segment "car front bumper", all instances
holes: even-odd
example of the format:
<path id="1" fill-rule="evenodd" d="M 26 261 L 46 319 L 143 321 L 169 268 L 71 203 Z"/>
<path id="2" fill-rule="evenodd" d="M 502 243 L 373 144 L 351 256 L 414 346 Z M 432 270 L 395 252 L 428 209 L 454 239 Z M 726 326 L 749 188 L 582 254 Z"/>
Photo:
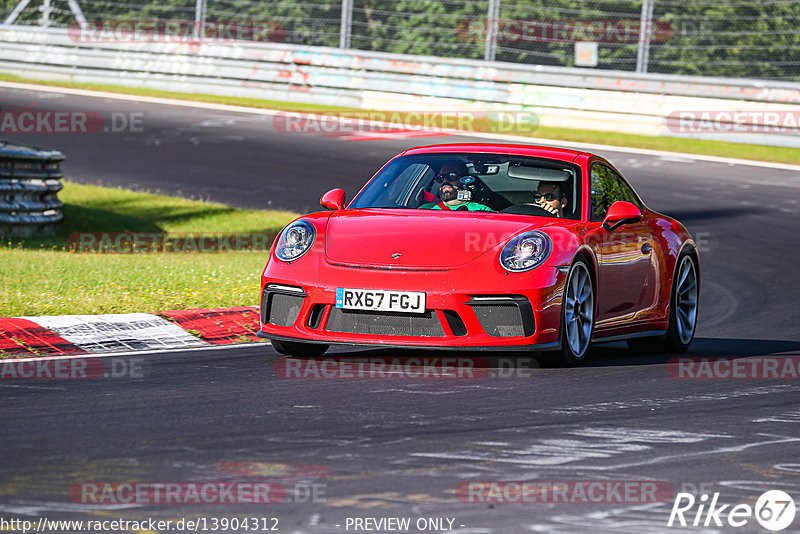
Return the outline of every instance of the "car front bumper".
<path id="1" fill-rule="evenodd" d="M 441 349 L 515 349 L 544 350 L 558 347 L 561 312 L 561 297 L 566 275 L 554 266 L 543 265 L 524 273 L 508 273 L 498 265 L 473 265 L 439 270 L 378 269 L 332 264 L 321 255 L 291 264 L 273 260 L 267 266 L 262 277 L 261 322 L 259 336 L 270 339 L 318 343 L 396 347 L 419 347 Z M 338 287 L 408 291 L 423 291 L 426 295 L 426 313 L 421 315 L 345 311 L 334 307 Z"/>

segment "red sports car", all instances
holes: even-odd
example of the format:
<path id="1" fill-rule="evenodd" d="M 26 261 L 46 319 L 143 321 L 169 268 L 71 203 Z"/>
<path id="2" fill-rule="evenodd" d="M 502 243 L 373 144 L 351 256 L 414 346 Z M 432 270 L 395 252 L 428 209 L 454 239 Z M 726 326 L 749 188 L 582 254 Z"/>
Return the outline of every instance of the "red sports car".
<path id="1" fill-rule="evenodd" d="M 285 227 L 276 239 L 261 279 L 261 337 L 268 338 L 281 354 L 312 356 L 323 354 L 331 344 L 414 347 L 443 349 L 556 350 L 568 365 L 583 362 L 591 342 L 625 339 L 636 350 L 686 351 L 694 336 L 698 309 L 699 269 L 697 246 L 680 222 L 648 209 L 621 174 L 603 158 L 586 152 L 537 146 L 488 144 L 452 144 L 410 148 L 390 160 L 346 206 L 343 189 L 331 190 L 320 199 L 325 211 L 302 216 Z"/>

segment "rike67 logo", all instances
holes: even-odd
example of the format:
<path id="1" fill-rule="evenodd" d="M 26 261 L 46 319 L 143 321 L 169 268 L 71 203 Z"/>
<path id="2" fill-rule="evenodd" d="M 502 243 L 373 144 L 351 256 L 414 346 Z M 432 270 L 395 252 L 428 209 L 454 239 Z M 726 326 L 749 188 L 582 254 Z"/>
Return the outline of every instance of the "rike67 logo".
<path id="1" fill-rule="evenodd" d="M 709 500 L 709 494 L 703 494 L 697 500 L 692 493 L 677 493 L 667 526 L 721 527 L 726 526 L 737 528 L 747 525 L 754 517 L 762 528 L 772 531 L 782 531 L 791 525 L 795 517 L 796 510 L 794 501 L 786 492 L 779 490 L 770 490 L 760 496 L 753 508 L 748 504 L 738 504 L 734 506 L 718 503 L 720 492 L 715 492 Z"/>

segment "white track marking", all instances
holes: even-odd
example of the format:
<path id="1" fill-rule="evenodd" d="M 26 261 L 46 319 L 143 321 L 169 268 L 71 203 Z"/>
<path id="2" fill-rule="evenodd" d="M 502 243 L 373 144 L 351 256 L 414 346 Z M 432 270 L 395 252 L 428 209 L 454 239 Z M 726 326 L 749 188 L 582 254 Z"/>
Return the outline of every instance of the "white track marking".
<path id="1" fill-rule="evenodd" d="M 634 400 L 597 403 L 590 404 L 530 410 L 534 413 L 539 413 L 565 415 L 586 415 L 624 409 L 655 408 L 662 408 L 677 405 L 684 406 L 689 403 L 725 400 L 756 395 L 782 394 L 799 389 L 795 384 L 780 384 L 782 385 L 762 386 L 728 392 L 695 394 L 670 398 L 643 398 Z"/>
<path id="2" fill-rule="evenodd" d="M 125 314 L 44 316 L 34 317 L 23 317 L 54 332 L 71 343 L 88 352 L 102 353 L 123 350 L 178 348 L 202 346 L 206 344 L 176 324 L 155 315 L 140 313 Z"/>

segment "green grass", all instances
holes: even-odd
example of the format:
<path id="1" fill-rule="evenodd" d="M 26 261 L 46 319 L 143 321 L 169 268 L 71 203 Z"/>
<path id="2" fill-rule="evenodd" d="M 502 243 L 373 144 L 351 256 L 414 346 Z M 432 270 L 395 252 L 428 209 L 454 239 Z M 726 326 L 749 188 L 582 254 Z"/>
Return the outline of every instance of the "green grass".
<path id="1" fill-rule="evenodd" d="M 25 78 L 5 73 L 0 73 L 0 81 L 4 81 L 35 84 L 40 85 L 116 93 L 132 95 L 193 101 L 285 111 L 304 111 L 308 112 L 323 111 L 343 111 L 353 109 L 343 107 L 313 104 L 297 103 L 242 97 L 189 93 L 174 92 L 151 89 L 120 86 L 107 84 L 85 83 L 62 81 L 48 81 Z"/>
<path id="2" fill-rule="evenodd" d="M 0 246 L 0 316 L 156 312 L 197 307 L 221 307 L 257 304 L 260 273 L 266 260 L 266 252 L 184 253 L 75 253 L 67 250 L 67 237 L 74 232 L 154 232 L 275 233 L 297 215 L 287 212 L 236 209 L 220 204 L 64 181 L 65 187 L 58 197 L 65 203 L 63 210 L 65 217 L 55 237 L 20 240 L 5 238 Z"/>
<path id="3" fill-rule="evenodd" d="M 630 134 L 547 127 L 539 127 L 533 135 L 533 137 L 635 148 L 649 149 L 724 157 L 760 161 L 794 164 L 800 164 L 800 150 L 793 148 L 724 142 L 673 137 L 654 137 Z"/>
<path id="4" fill-rule="evenodd" d="M 556 141 L 569 141 L 659 150 L 791 164 L 800 164 L 800 150 L 790 148 L 671 137 L 659 137 L 598 131 L 548 127 L 540 127 L 531 132 L 518 132 L 522 135 Z M 128 94 L 232 105 L 284 111 L 309 112 L 353 112 L 362 110 L 333 106 L 215 95 L 173 92 L 141 88 L 134 88 L 112 85 L 55 81 L 43 81 L 23 78 L 9 74 L 0 73 L 0 80 Z M 473 131 L 492 131 L 495 125 L 487 122 L 476 121 L 473 126 Z"/>

